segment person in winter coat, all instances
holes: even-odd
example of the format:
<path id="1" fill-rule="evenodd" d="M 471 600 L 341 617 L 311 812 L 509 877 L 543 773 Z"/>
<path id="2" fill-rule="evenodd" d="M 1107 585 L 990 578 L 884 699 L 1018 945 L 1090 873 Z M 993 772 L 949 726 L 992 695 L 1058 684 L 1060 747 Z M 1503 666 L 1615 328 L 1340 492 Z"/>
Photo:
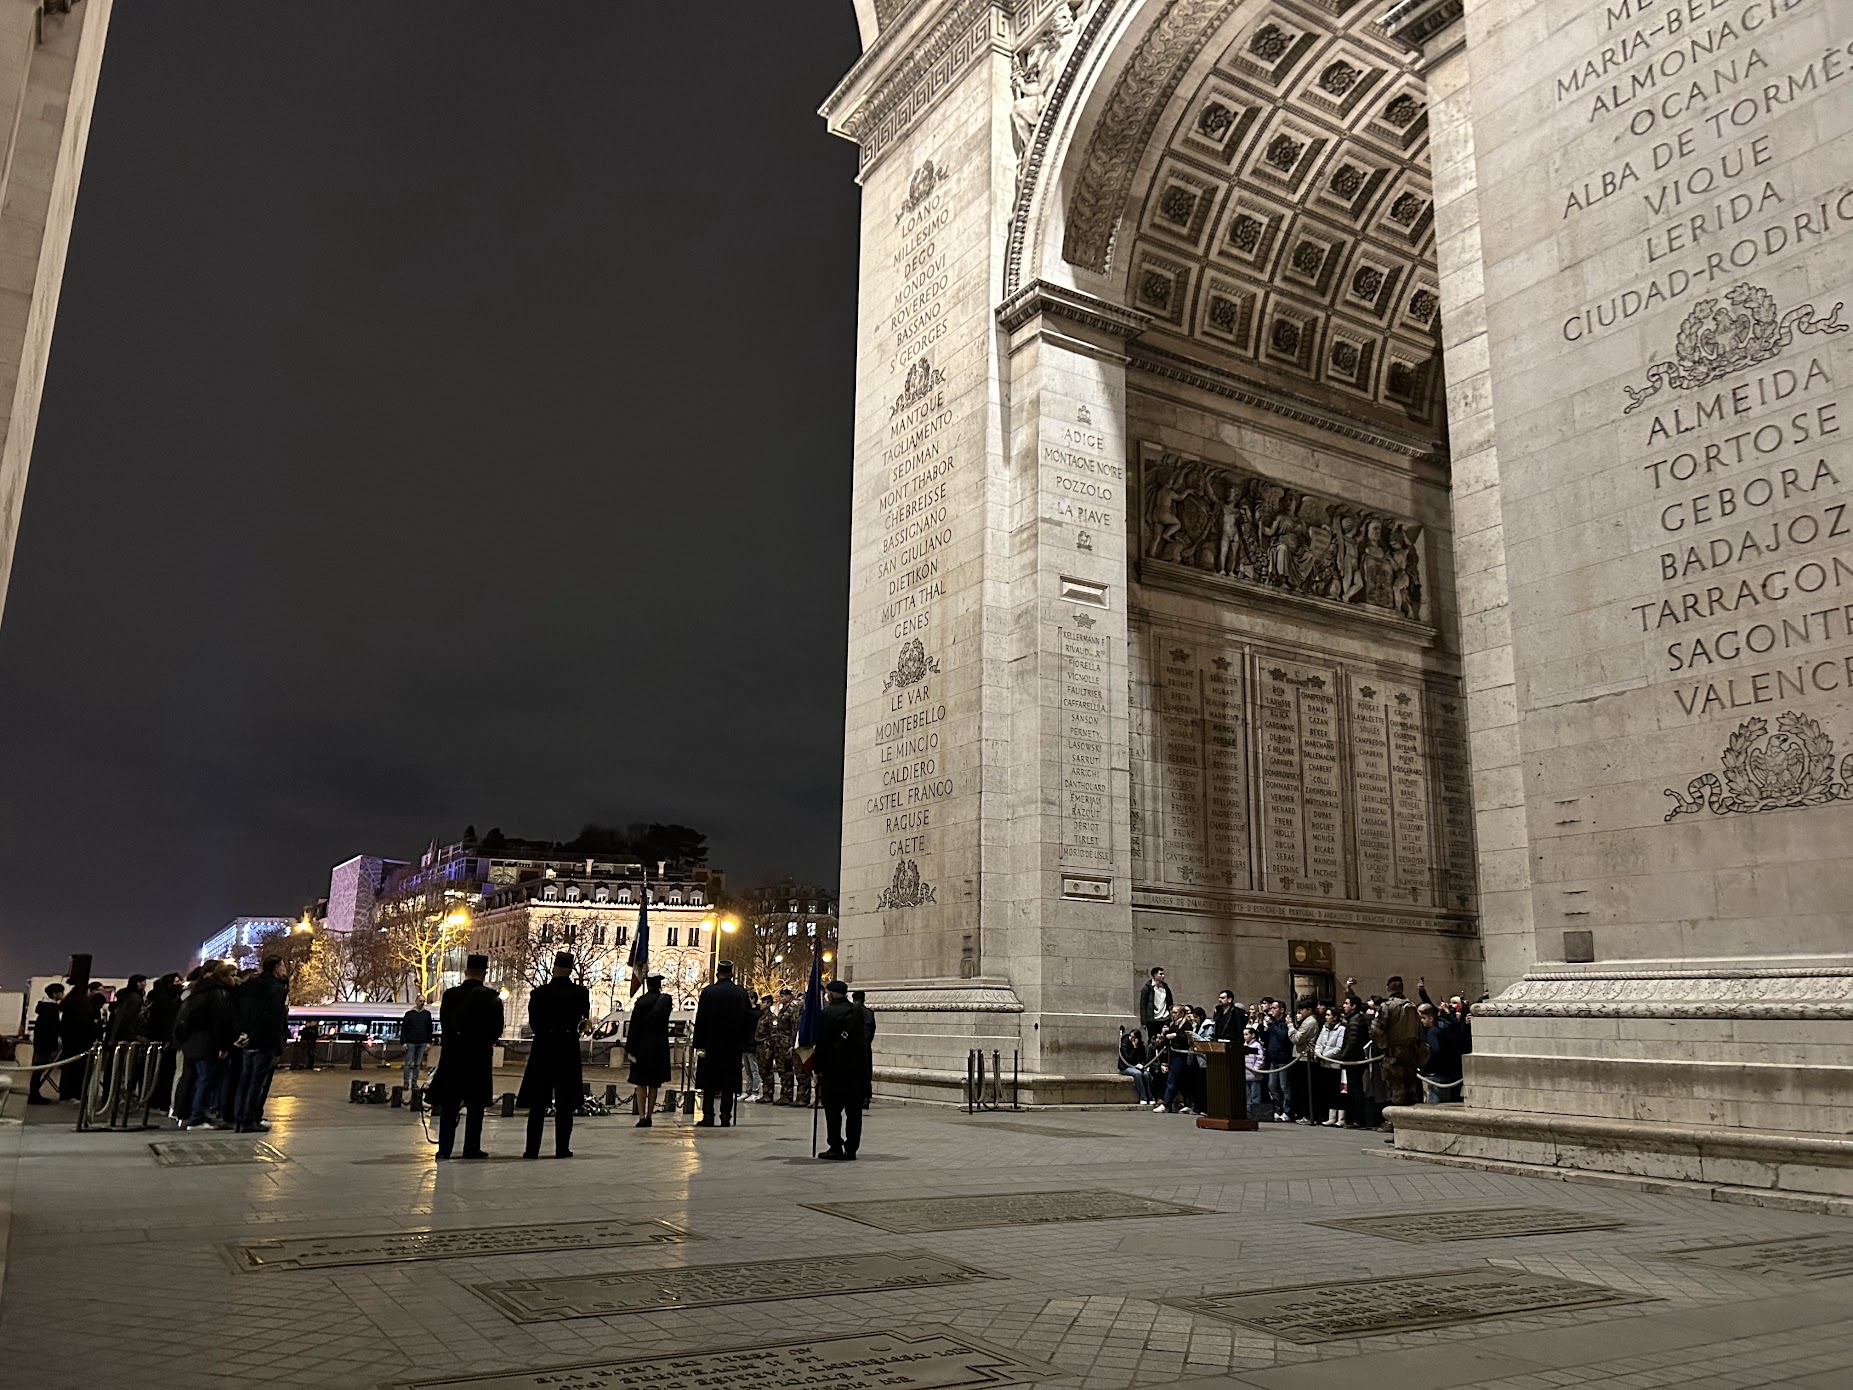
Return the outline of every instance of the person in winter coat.
<path id="1" fill-rule="evenodd" d="M 260 972 L 239 985 L 236 997 L 239 1030 L 244 1039 L 240 1074 L 237 1082 L 234 1122 L 240 1132 L 257 1132 L 268 1129 L 261 1118 L 274 1070 L 288 1040 L 288 977 L 282 973 L 282 957 L 272 954 L 264 958 Z"/>
<path id="2" fill-rule="evenodd" d="M 576 964 L 573 954 L 564 952 L 555 955 L 551 980 L 530 992 L 529 1021 L 533 1039 L 516 1102 L 528 1111 L 524 1159 L 538 1159 L 550 1101 L 555 1111 L 555 1158 L 572 1158 L 570 1140 L 583 1091 L 583 1070 L 579 1039 L 590 1024 L 590 992 L 572 979 Z"/>
<path id="3" fill-rule="evenodd" d="M 1296 1003 L 1296 1018 L 1288 1034 L 1294 1063 L 1288 1072 L 1291 1116 L 1296 1123 L 1312 1124 L 1315 1119 L 1311 1088 L 1315 1046 L 1321 1028 L 1313 999 L 1303 996 Z"/>
<path id="4" fill-rule="evenodd" d="M 139 1037 L 141 1020 L 145 1005 L 146 976 L 137 974 L 129 977 L 124 987 L 117 992 L 110 1010 L 105 1039 L 110 1046 L 134 1041 Z"/>
<path id="5" fill-rule="evenodd" d="M 1263 1068 L 1273 1120 L 1286 1123 L 1292 1119 L 1292 1105 L 1289 1076 L 1293 1059 L 1293 1049 L 1284 1003 L 1271 999 L 1266 1002 L 1266 1021 L 1260 1032 L 1263 1057 Z"/>
<path id="6" fill-rule="evenodd" d="M 34 1066 L 38 1067 L 58 1059 L 61 1045 L 61 1001 L 66 989 L 63 984 L 53 982 L 44 988 L 44 998 L 35 1005 L 32 1036 Z M 54 1104 L 53 1098 L 41 1095 L 40 1087 L 49 1079 L 55 1083 L 60 1073 L 49 1067 L 33 1071 L 33 1081 L 28 1097 L 29 1104 Z"/>
<path id="7" fill-rule="evenodd" d="M 172 1095 L 177 1054 L 174 1038 L 174 1028 L 182 1002 L 183 983 L 178 973 L 170 973 L 156 979 L 150 990 L 139 1020 L 136 1039 L 158 1045 L 161 1050 L 152 1088 L 152 1095 L 159 1104 Z"/>
<path id="8" fill-rule="evenodd" d="M 208 961 L 178 1016 L 176 1031 L 182 1059 L 191 1077 L 191 1099 L 184 1128 L 231 1129 L 233 1123 L 224 1116 L 221 1108 L 227 1060 L 240 1034 L 232 994 L 237 969 L 227 960 Z"/>
<path id="9" fill-rule="evenodd" d="M 811 1064 L 825 1116 L 828 1147 L 819 1159 L 856 1160 L 862 1135 L 862 1114 L 872 1096 L 872 1053 L 863 1010 L 849 1000 L 847 983 L 833 979 L 827 986 L 828 1002 L 822 1009 Z"/>
<path id="10" fill-rule="evenodd" d="M 1347 1032 L 1343 1017 L 1337 1008 L 1327 1010 L 1314 1048 L 1315 1066 L 1312 1080 L 1313 1120 L 1319 1124 L 1333 1126 L 1343 1124 L 1339 1106 L 1339 1089 L 1342 1072 L 1342 1058 Z"/>
<path id="11" fill-rule="evenodd" d="M 634 1105 L 639 1118 L 635 1127 L 651 1127 L 659 1088 L 670 1078 L 671 1057 L 668 1033 L 672 1006 L 669 997 L 662 992 L 663 977 L 659 975 L 646 976 L 645 992 L 635 1000 L 625 1043 L 629 1063 L 628 1081 L 634 1086 Z"/>
<path id="12" fill-rule="evenodd" d="M 1454 1020 L 1431 1003 L 1424 1003 L 1417 1009 L 1428 1054 L 1424 1067 L 1423 1081 L 1425 1102 L 1431 1104 L 1454 1103 L 1461 1101 L 1463 1068 L 1459 1029 Z"/>
<path id="13" fill-rule="evenodd" d="M 1343 1066 L 1343 1124 L 1348 1127 L 1367 1128 L 1374 1124 L 1369 1112 L 1368 1085 L 1369 1064 L 1365 1060 L 1370 1050 L 1369 1023 L 1361 1000 L 1349 992 L 1341 1007 L 1340 1019 L 1345 1035 L 1337 1058 Z"/>
<path id="14" fill-rule="evenodd" d="M 1150 1078 L 1147 1073 L 1148 1056 L 1140 1029 L 1121 1029 L 1118 1058 L 1119 1071 L 1131 1080 L 1135 1091 L 1135 1104 L 1140 1107 L 1161 1108 L 1153 1096 Z"/>
<path id="15" fill-rule="evenodd" d="M 451 1159 L 460 1114 L 464 1116 L 464 1159 L 484 1159 L 488 1156 L 481 1146 L 483 1115 L 493 1096 L 495 1050 L 503 1031 L 504 1019 L 501 995 L 484 984 L 489 962 L 486 954 L 467 955 L 463 981 L 445 991 L 440 1004 L 440 1027 L 445 1040 L 441 1060 L 427 1090 L 428 1103 L 440 1113 L 437 1159 Z"/>
<path id="16" fill-rule="evenodd" d="M 406 1049 L 402 1065 L 402 1083 L 408 1095 L 418 1086 L 426 1056 L 434 1035 L 434 1023 L 425 998 L 421 994 L 401 1018 L 400 1038 Z"/>
<path id="17" fill-rule="evenodd" d="M 700 992 L 690 1044 L 700 1053 L 696 1068 L 695 1084 L 702 1096 L 702 1116 L 697 1122 L 698 1127 L 730 1126 L 733 1122 L 736 1099 L 741 1089 L 742 1062 L 753 1041 L 753 1001 L 733 979 L 734 962 L 722 959 L 716 966 L 717 978 Z"/>

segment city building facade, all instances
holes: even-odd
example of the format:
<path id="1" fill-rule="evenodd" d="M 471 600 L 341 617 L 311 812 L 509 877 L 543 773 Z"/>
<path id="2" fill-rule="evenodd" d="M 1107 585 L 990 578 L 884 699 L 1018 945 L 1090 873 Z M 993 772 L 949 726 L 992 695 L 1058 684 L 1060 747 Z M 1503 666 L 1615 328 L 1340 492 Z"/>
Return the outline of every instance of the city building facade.
<path id="1" fill-rule="evenodd" d="M 581 864 L 576 873 L 561 874 L 551 868 L 511 883 L 488 886 L 474 912 L 468 950 L 491 958 L 489 983 L 505 992 L 511 1029 L 525 1027 L 527 991 L 549 978 L 553 959 L 561 951 L 573 953 L 578 963 L 577 979 L 588 987 L 599 1022 L 623 1012 L 632 993 L 629 959 L 647 891 L 649 908 L 649 972 L 661 974 L 678 1013 L 691 1013 L 700 989 L 711 980 L 718 931 L 713 879 L 704 871 L 645 880 L 641 865 Z"/>
<path id="2" fill-rule="evenodd" d="M 196 957 L 196 964 L 212 959 L 229 960 L 242 967 L 253 964 L 259 939 L 271 933 L 290 931 L 297 923 L 297 919 L 288 917 L 241 916 L 233 919 L 201 944 Z"/>

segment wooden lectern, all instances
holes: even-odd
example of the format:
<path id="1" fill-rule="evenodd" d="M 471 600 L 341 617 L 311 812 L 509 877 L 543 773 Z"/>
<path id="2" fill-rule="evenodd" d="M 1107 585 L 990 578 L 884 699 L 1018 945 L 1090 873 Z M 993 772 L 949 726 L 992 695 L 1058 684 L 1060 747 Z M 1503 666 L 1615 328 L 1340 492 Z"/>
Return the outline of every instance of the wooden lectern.
<path id="1" fill-rule="evenodd" d="M 1198 1128 L 1228 1131 L 1253 1131 L 1258 1129 L 1258 1123 L 1246 1115 L 1246 1093 L 1243 1057 L 1240 1047 L 1227 1042 L 1197 1040 L 1195 1050 L 1206 1055 L 1207 1070 L 1206 1087 L 1206 1104 L 1208 1113 L 1198 1116 L 1195 1123 Z"/>

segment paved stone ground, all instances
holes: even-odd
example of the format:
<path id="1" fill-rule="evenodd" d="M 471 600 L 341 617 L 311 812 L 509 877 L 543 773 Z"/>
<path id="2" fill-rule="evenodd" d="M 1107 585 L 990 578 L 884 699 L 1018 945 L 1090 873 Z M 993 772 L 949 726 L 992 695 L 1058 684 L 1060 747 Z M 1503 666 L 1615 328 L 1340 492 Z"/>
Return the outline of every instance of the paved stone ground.
<path id="1" fill-rule="evenodd" d="M 74 1133 L 63 1107 L 0 1125 L 0 1195 L 13 1194 L 0 1314 L 0 1387 L 37 1385 L 76 1342 L 140 1386 L 364 1386 L 934 1325 L 1053 1369 L 1035 1382 L 1057 1387 L 1448 1387 L 1493 1390 L 1681 1385 L 1683 1390 L 1853 1386 L 1853 1278 L 1665 1257 L 1695 1247 L 1806 1236 L 1853 1239 L 1850 1220 L 1385 1159 L 1378 1135 L 1274 1125 L 1250 1136 L 1197 1131 L 1187 1119 L 1131 1111 L 978 1116 L 883 1104 L 870 1113 L 862 1162 L 840 1166 L 810 1161 L 808 1113 L 755 1105 L 737 1130 L 695 1130 L 679 1119 L 640 1133 L 625 1116 L 580 1121 L 573 1162 L 519 1162 L 521 1120 L 488 1122 L 493 1162 L 437 1164 L 410 1112 L 347 1105 L 346 1072 L 278 1078 L 268 1142 L 288 1161 L 163 1166 L 149 1141 L 198 1142 L 207 1136 Z M 1647 1300 L 1314 1343 L 1291 1342 L 1177 1306 L 1200 1296 L 1490 1266 L 1600 1285 Z M 546 1278 L 917 1250 L 992 1276 L 937 1285 L 517 1323 L 472 1287 Z M 242 1273 L 227 1248 L 262 1240 L 617 1218 L 685 1228 L 688 1241 Z M 893 1234 L 803 1204 L 1101 1189 L 1203 1209 L 1202 1213 Z M 1390 1239 L 1316 1223 L 1394 1213 L 1516 1207 L 1570 1210 L 1626 1223 L 1617 1229 L 1434 1243 Z M 887 1384 L 1029 1384 L 1004 1377 Z M 651 1385 L 696 1384 L 662 1373 Z"/>

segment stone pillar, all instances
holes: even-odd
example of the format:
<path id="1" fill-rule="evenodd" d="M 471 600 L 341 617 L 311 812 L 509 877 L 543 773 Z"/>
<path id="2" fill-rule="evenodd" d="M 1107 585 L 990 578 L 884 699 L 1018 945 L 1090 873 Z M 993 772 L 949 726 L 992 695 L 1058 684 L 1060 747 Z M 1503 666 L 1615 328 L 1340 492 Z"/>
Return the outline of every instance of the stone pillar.
<path id="1" fill-rule="evenodd" d="M 1114 346 L 1145 320 L 1072 293 L 1031 288 L 998 311 L 1001 270 L 1015 193 L 1010 6 L 987 0 L 941 0 L 890 18 L 824 110 L 833 129 L 860 144 L 864 193 L 840 926 L 841 968 L 884 1017 L 876 1084 L 886 1093 L 956 1100 L 973 1047 L 1019 1068 L 1024 1102 L 1098 1099 L 1124 1091 L 1110 1064 L 1132 958 L 1128 861 L 1124 359 Z"/>
<path id="2" fill-rule="evenodd" d="M 0 170 L 0 397 L 8 403 L 0 419 L 0 607 L 3 611 L 67 248 L 112 0 L 80 0 L 64 14 L 47 14 L 37 0 L 0 0 L 0 107 L 9 136 Z"/>
<path id="3" fill-rule="evenodd" d="M 1853 525 L 1841 527 L 1853 481 L 1844 392 L 1853 380 L 1853 337 L 1842 302 L 1853 298 L 1853 41 L 1826 0 L 1783 0 L 1715 9 L 1653 0 L 1470 0 L 1466 5 L 1408 0 L 1386 22 L 1435 56 L 1436 179 L 1469 672 L 1491 979 L 1524 975 L 1476 1014 L 1465 1105 L 1395 1112 L 1399 1148 L 1476 1159 L 1616 1171 L 1716 1189 L 1853 1196 L 1853 914 L 1853 607 Z"/>

